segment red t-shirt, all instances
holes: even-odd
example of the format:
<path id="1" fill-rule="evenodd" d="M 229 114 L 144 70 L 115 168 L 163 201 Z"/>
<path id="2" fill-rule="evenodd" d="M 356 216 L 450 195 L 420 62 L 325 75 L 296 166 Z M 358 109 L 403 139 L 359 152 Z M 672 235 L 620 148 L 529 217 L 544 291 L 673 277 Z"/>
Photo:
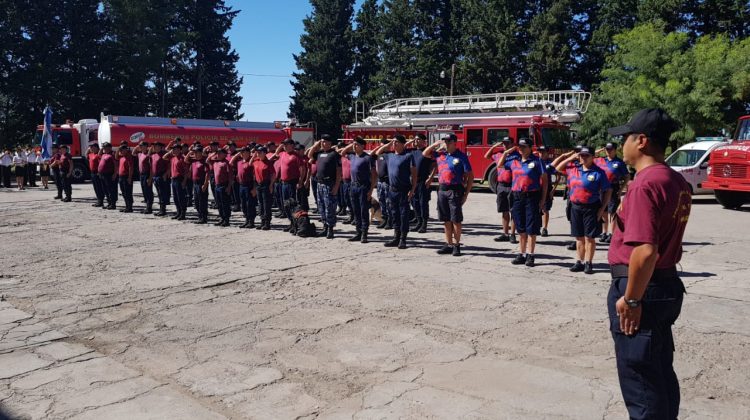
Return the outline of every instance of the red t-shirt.
<path id="1" fill-rule="evenodd" d="M 229 183 L 231 173 L 230 168 L 229 162 L 225 159 L 224 160 L 212 161 L 211 165 L 213 170 L 215 182 L 218 185 L 225 185 Z"/>
<path id="2" fill-rule="evenodd" d="M 255 178 L 258 183 L 269 183 L 274 175 L 274 169 L 271 161 L 267 160 L 254 160 L 253 165 Z"/>
<path id="3" fill-rule="evenodd" d="M 181 178 L 187 175 L 187 165 L 184 161 L 184 157 L 181 155 L 179 156 L 175 156 L 171 157 L 170 161 L 171 175 L 172 178 Z"/>
<path id="4" fill-rule="evenodd" d="M 658 250 L 657 269 L 674 267 L 680 260 L 682 255 L 682 239 L 690 213 L 692 200 L 689 186 L 683 177 L 665 164 L 656 164 L 639 171 L 634 180 L 629 184 L 627 193 L 623 199 L 617 214 L 620 222 L 616 220 L 614 232 L 609 251 L 608 257 L 610 265 L 621 264 L 629 264 L 631 254 L 634 247 L 641 244 L 648 243 L 656 245 Z"/>
<path id="5" fill-rule="evenodd" d="M 150 155 L 146 153 L 138 153 L 138 163 L 139 173 L 142 175 L 149 175 L 151 168 L 151 164 L 149 159 Z"/>
<path id="6" fill-rule="evenodd" d="M 113 155 L 104 153 L 101 157 L 99 163 L 98 170 L 98 174 L 111 175 L 115 172 L 115 159 Z"/>
<path id="7" fill-rule="evenodd" d="M 296 153 L 292 153 L 282 152 L 278 157 L 280 177 L 282 181 L 290 181 L 299 180 L 301 173 L 301 167 L 304 163 Z"/>
<path id="8" fill-rule="evenodd" d="M 162 157 L 164 153 L 153 153 L 151 156 L 151 172 L 152 176 L 157 177 L 161 177 L 165 173 L 168 168 L 168 164 Z"/>
<path id="9" fill-rule="evenodd" d="M 119 157 L 118 174 L 120 176 L 128 176 L 129 174 L 132 163 L 132 157 L 130 154 Z"/>
<path id="10" fill-rule="evenodd" d="M 342 179 L 347 181 L 351 181 L 352 177 L 351 176 L 351 163 L 348 158 L 349 157 L 345 157 L 341 160 L 342 166 Z"/>
<path id="11" fill-rule="evenodd" d="M 70 166 L 72 163 L 72 156 L 68 153 L 64 153 L 66 154 L 61 154 L 60 159 L 60 166 L 59 166 L 61 171 L 66 172 L 70 170 Z"/>
<path id="12" fill-rule="evenodd" d="M 203 182 L 205 178 L 204 178 L 207 170 L 207 166 L 203 160 L 193 160 L 190 165 L 192 177 L 192 181 L 197 182 Z"/>
<path id="13" fill-rule="evenodd" d="M 254 177 L 253 175 L 254 169 L 251 161 L 245 161 L 241 159 L 236 163 L 237 167 L 237 176 L 240 184 L 244 186 L 252 186 L 253 181 Z"/>
<path id="14" fill-rule="evenodd" d="M 90 153 L 86 156 L 88 157 L 89 169 L 92 174 L 97 174 L 100 160 L 100 156 L 96 153 Z"/>

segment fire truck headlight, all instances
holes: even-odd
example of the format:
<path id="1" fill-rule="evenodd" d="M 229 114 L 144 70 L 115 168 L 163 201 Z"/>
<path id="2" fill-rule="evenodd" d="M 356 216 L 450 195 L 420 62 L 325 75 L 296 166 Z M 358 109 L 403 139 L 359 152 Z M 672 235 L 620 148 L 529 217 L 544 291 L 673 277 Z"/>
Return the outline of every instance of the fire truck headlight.
<path id="1" fill-rule="evenodd" d="M 709 175 L 711 174 L 713 169 L 712 165 L 709 165 L 707 169 L 707 174 Z"/>

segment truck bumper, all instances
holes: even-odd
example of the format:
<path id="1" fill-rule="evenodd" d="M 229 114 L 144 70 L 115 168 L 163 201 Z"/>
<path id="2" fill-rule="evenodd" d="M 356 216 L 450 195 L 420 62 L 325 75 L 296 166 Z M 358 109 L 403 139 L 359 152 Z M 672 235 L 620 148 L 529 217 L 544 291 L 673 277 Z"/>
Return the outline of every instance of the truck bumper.
<path id="1" fill-rule="evenodd" d="M 750 193 L 750 182 L 738 182 L 736 181 L 726 182 L 711 180 L 707 180 L 702 184 L 702 188 L 714 190 L 721 190 L 742 192 L 746 192 Z"/>

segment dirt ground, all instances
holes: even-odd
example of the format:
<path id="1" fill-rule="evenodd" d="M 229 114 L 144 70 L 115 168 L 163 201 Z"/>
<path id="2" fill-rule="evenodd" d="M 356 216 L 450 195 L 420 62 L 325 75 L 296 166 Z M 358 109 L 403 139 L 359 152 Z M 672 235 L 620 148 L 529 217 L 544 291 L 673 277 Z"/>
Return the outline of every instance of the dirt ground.
<path id="1" fill-rule="evenodd" d="M 467 205 L 463 257 L 435 255 L 442 242 L 442 228 L 433 222 L 427 235 L 411 234 L 409 250 L 384 249 L 385 232 L 374 229 L 370 245 L 346 242 L 353 228 L 341 226 L 336 240 L 295 238 L 281 231 L 281 221 L 273 231 L 239 230 L 239 215 L 230 229 L 198 225 L 138 214 L 125 214 L 93 208 L 91 185 L 76 185 L 73 204 L 52 200 L 53 191 L 0 192 L 0 417 L 57 419 L 224 418 L 286 419 L 459 418 L 519 418 L 621 419 L 627 416 L 619 391 L 605 304 L 610 279 L 606 269 L 606 247 L 599 246 L 596 275 L 569 273 L 573 252 L 565 250 L 568 229 L 561 200 L 556 198 L 549 238 L 541 238 L 535 268 L 511 266 L 512 245 L 493 242 L 499 220 L 493 194 L 473 193 Z M 686 235 L 682 274 L 688 293 L 675 329 L 677 372 L 682 385 L 682 419 L 750 419 L 750 287 L 748 283 L 749 212 L 724 210 L 710 200 L 696 201 Z"/>

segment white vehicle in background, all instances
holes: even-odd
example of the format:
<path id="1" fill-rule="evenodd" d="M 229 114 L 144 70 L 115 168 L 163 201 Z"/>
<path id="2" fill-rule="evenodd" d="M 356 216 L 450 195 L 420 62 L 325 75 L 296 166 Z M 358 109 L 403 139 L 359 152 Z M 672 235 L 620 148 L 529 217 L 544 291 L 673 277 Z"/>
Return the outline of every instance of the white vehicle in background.
<path id="1" fill-rule="evenodd" d="M 727 139 L 722 137 L 697 137 L 695 142 L 684 145 L 674 152 L 666 159 L 666 163 L 683 176 L 690 185 L 693 194 L 709 194 L 714 191 L 702 187 L 707 178 L 707 172 L 709 163 L 710 153 L 717 147 L 727 143 Z"/>

